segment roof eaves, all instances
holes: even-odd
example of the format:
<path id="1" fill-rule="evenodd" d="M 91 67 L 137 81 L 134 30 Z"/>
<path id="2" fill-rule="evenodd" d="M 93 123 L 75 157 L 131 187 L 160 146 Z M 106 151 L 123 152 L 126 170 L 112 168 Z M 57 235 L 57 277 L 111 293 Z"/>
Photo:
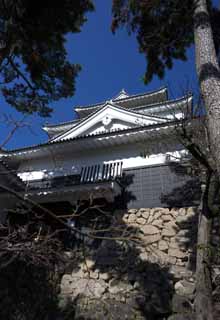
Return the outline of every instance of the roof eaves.
<path id="1" fill-rule="evenodd" d="M 132 108 L 134 110 L 144 109 L 145 108 L 150 109 L 156 107 L 164 106 L 168 106 L 172 104 L 184 102 L 184 101 L 186 102 L 190 101 L 188 100 L 192 101 L 193 95 L 194 94 L 191 94 L 184 96 L 180 98 L 177 98 L 172 100 L 168 100 L 164 102 L 149 104 L 151 105 L 145 105 Z"/>
<path id="2" fill-rule="evenodd" d="M 51 129 L 67 125 L 75 124 L 77 122 L 81 121 L 81 119 L 74 119 L 69 121 L 58 123 L 60 124 L 45 124 L 42 128 L 43 130 L 48 131 L 48 129 Z"/>
<path id="3" fill-rule="evenodd" d="M 72 138 L 64 140 L 61 140 L 43 143 L 27 147 L 9 150 L 4 153 L 3 157 L 7 157 L 8 156 L 13 155 L 13 153 L 22 152 L 26 152 L 37 148 L 53 146 L 54 145 L 58 145 L 64 143 L 69 143 L 73 141 L 84 140 L 84 139 L 98 137 L 109 136 L 116 133 L 128 133 L 137 130 L 149 130 L 155 128 L 159 128 L 157 129 L 164 127 L 168 125 L 176 125 L 178 120 L 171 120 L 173 121 L 168 121 L 161 123 L 153 124 L 149 125 L 139 126 L 127 129 L 112 130 L 112 131 L 101 133 L 79 136 Z"/>

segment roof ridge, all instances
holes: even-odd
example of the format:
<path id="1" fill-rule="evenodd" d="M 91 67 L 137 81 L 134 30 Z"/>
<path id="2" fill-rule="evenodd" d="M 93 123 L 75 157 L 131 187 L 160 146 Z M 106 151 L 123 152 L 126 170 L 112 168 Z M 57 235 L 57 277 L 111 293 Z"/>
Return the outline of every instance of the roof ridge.
<path id="1" fill-rule="evenodd" d="M 137 94 L 131 95 L 127 97 L 119 99 L 112 99 L 112 101 L 119 101 L 119 102 L 124 100 L 128 100 L 139 96 L 149 96 L 163 91 L 167 91 L 167 87 L 165 86 L 162 87 L 156 90 L 153 90 L 149 92 Z M 77 112 L 77 110 L 85 110 L 93 108 L 96 108 L 105 104 L 107 102 L 105 101 L 99 103 L 83 106 L 81 106 L 75 107 L 75 111 Z"/>

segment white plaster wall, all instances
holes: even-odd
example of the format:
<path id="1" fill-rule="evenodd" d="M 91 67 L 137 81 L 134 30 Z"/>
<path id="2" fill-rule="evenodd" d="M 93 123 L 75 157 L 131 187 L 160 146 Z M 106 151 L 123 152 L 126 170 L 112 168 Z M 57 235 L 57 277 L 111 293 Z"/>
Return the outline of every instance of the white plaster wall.
<path id="1" fill-rule="evenodd" d="M 172 145 L 164 145 L 164 149 L 160 146 L 157 152 L 157 144 L 155 147 L 155 151 L 148 155 L 143 145 L 139 144 L 134 144 L 132 145 L 127 145 L 115 147 L 111 147 L 88 152 L 82 152 L 79 154 L 69 153 L 68 155 L 62 154 L 36 160 L 31 160 L 22 162 L 19 169 L 19 176 L 25 181 L 32 181 L 32 180 L 45 178 L 51 176 L 59 176 L 78 173 L 80 172 L 82 167 L 98 164 L 105 164 L 111 162 L 123 161 L 123 169 L 134 168 L 136 167 L 153 165 L 165 163 L 167 154 L 174 156 L 174 159 L 180 157 L 183 152 L 182 146 Z"/>

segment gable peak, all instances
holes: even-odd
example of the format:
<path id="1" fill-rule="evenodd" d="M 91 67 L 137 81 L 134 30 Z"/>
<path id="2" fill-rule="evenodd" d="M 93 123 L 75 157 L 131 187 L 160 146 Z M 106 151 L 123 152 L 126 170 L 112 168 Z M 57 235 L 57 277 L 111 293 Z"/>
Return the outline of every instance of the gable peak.
<path id="1" fill-rule="evenodd" d="M 129 97 L 129 94 L 124 90 L 126 89 L 122 89 L 118 94 L 115 98 L 114 96 L 114 100 L 118 100 Z"/>

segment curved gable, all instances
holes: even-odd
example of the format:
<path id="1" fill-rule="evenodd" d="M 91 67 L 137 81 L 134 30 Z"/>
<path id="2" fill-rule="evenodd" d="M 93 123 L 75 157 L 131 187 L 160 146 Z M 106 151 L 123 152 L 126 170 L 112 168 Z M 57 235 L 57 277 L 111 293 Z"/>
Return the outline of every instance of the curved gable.
<path id="1" fill-rule="evenodd" d="M 91 115 L 72 128 L 61 135 L 51 140 L 52 141 L 56 141 L 69 139 L 80 136 L 93 134 L 103 132 L 109 132 L 113 131 L 126 129 L 154 124 L 163 122 L 164 120 L 154 117 L 148 116 L 124 109 L 113 104 L 108 101 L 102 108 Z"/>

